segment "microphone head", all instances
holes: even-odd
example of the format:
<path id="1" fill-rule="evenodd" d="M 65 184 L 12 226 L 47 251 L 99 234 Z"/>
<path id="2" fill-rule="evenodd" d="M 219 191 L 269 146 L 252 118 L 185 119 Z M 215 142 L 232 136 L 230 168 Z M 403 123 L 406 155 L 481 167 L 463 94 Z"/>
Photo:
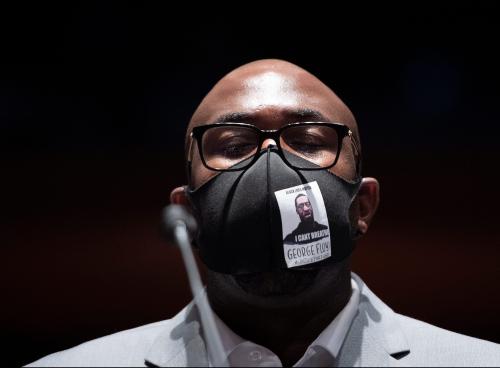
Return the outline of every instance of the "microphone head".
<path id="1" fill-rule="evenodd" d="M 170 241 L 174 241 L 174 231 L 176 227 L 180 223 L 184 223 L 188 232 L 189 237 L 191 240 L 195 236 L 197 229 L 197 222 L 193 215 L 188 211 L 186 207 L 181 205 L 172 204 L 165 207 L 162 212 L 162 232 L 166 239 Z"/>

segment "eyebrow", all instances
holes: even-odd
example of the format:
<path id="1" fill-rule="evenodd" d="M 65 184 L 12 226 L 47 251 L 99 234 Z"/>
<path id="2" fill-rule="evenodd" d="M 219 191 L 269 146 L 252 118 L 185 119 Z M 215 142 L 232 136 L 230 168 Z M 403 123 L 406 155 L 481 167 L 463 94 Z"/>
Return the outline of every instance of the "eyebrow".
<path id="1" fill-rule="evenodd" d="M 233 113 L 224 114 L 217 117 L 213 122 L 215 124 L 230 122 L 247 122 L 251 120 L 251 114 L 243 112 L 231 112 Z"/>
<path id="2" fill-rule="evenodd" d="M 301 108 L 303 109 L 298 109 L 292 110 L 289 112 L 291 116 L 298 118 L 303 121 L 303 120 L 324 121 L 329 121 L 329 119 L 325 117 L 322 113 L 317 110 L 306 108 Z"/>
<path id="3" fill-rule="evenodd" d="M 330 120 L 325 117 L 322 113 L 316 110 L 307 108 L 301 108 L 299 109 L 288 109 L 283 112 L 286 118 L 292 122 L 315 121 L 322 121 L 326 122 Z M 218 116 L 213 122 L 215 124 L 230 122 L 250 122 L 253 120 L 257 120 L 251 113 L 243 112 L 233 112 Z"/>

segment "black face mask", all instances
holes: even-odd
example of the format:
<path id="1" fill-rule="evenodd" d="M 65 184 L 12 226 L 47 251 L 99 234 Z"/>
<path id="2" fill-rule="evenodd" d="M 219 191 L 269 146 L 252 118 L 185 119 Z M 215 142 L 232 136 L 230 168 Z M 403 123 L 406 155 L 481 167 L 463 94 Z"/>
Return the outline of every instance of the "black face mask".
<path id="1" fill-rule="evenodd" d="M 345 259 L 353 250 L 355 229 L 350 225 L 349 208 L 359 188 L 361 180 L 350 183 L 326 170 L 305 170 L 293 169 L 285 163 L 275 148 L 260 152 L 260 158 L 252 165 L 243 171 L 222 172 L 195 190 L 188 190 L 188 194 L 200 229 L 194 243 L 199 247 L 202 260 L 213 271 L 235 275 L 284 269 L 314 269 Z M 297 156 L 287 154 L 288 161 L 299 167 L 313 168 L 317 166 Z"/>

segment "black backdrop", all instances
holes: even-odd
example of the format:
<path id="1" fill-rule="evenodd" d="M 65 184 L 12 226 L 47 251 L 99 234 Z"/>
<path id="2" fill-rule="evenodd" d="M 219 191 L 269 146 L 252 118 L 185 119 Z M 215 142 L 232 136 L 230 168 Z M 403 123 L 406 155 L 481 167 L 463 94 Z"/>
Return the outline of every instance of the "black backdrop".
<path id="1" fill-rule="evenodd" d="M 22 4 L 0 11 L 0 120 L 1 178 L 2 344 L 4 361 L 19 365 L 89 339 L 173 316 L 191 298 L 178 252 L 164 244 L 158 234 L 159 215 L 171 189 L 184 182 L 182 136 L 191 112 L 215 82 L 234 67 L 259 58 L 283 58 L 306 68 L 332 87 L 354 112 L 361 129 L 365 160 L 365 175 L 376 176 L 381 183 L 381 206 L 369 234 L 361 241 L 354 257 L 354 269 L 382 299 L 397 311 L 458 332 L 500 342 L 500 321 L 497 316 L 500 297 L 497 173 L 500 150 L 498 143 L 500 59 L 497 55 L 498 13 L 493 7 L 387 9 L 359 7 L 347 8 L 239 9 L 232 14 L 211 15 L 193 5 L 189 12 L 154 5 L 86 4 L 55 6 Z"/>

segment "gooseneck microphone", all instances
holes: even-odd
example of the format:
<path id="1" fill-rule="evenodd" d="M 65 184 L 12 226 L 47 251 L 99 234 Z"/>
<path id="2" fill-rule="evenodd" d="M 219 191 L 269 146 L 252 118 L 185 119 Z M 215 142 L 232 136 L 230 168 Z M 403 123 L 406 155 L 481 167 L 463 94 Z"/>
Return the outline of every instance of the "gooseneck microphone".
<path id="1" fill-rule="evenodd" d="M 228 367 L 229 365 L 226 358 L 219 332 L 216 326 L 213 314 L 204 289 L 191 247 L 190 236 L 193 237 L 197 229 L 197 223 L 193 216 L 188 212 L 184 206 L 178 205 L 170 205 L 164 208 L 162 216 L 162 225 L 164 233 L 168 240 L 173 241 L 177 244 L 181 251 L 182 257 L 184 262 L 195 304 L 197 305 L 201 321 L 207 342 L 207 347 L 214 367 Z"/>

